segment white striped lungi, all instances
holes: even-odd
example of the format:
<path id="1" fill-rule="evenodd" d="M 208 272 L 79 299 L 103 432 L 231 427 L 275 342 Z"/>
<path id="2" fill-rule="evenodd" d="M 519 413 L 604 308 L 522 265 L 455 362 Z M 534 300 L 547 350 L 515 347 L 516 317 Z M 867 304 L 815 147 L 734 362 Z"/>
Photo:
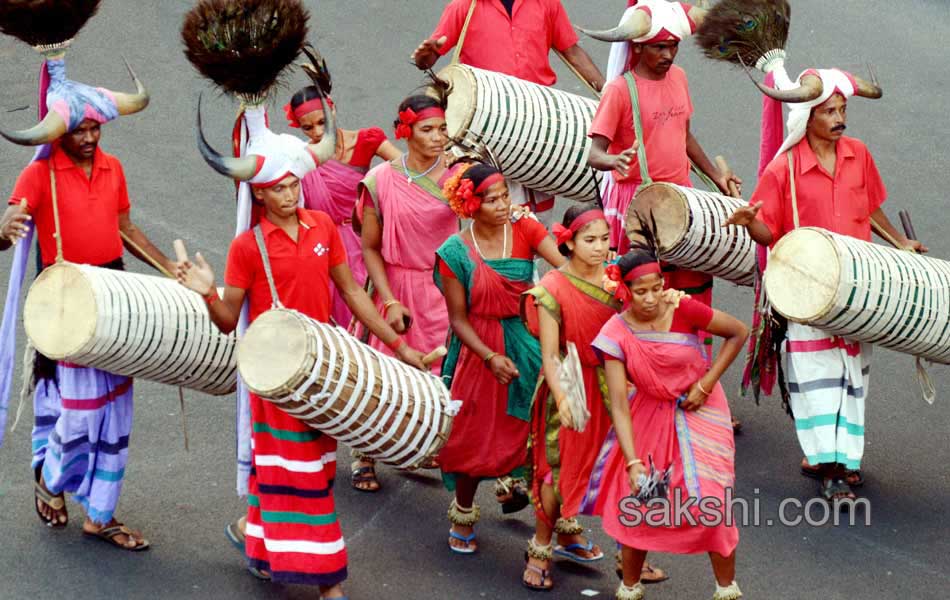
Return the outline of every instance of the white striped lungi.
<path id="1" fill-rule="evenodd" d="M 868 389 L 872 345 L 851 341 L 802 324 L 789 322 L 785 346 L 786 370 L 790 399 L 798 440 L 810 464 L 840 463 L 850 470 L 859 469 L 864 449 L 865 401 Z"/>

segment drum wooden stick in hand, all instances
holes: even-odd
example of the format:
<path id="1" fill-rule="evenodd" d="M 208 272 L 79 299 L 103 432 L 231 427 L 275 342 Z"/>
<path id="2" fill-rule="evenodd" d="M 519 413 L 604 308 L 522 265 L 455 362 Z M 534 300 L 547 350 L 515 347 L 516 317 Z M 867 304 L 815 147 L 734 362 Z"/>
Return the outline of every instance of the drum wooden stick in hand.
<path id="1" fill-rule="evenodd" d="M 734 174 L 723 156 L 720 155 L 715 157 L 714 161 L 718 169 L 719 169 L 723 176 L 728 177 Z M 732 180 L 728 178 L 728 189 L 729 195 L 737 198 L 741 198 L 741 193 L 736 183 Z"/>
<path id="2" fill-rule="evenodd" d="M 447 354 L 447 350 L 445 346 L 439 346 L 426 355 L 422 358 L 422 362 L 427 368 L 436 361 L 442 358 Z"/>

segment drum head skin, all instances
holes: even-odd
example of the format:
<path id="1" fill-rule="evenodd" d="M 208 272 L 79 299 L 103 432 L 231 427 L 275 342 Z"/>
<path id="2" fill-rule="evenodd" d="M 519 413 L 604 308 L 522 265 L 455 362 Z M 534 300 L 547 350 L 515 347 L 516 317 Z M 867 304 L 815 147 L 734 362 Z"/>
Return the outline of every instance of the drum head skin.
<path id="1" fill-rule="evenodd" d="M 833 307 L 839 285 L 841 271 L 840 260 L 834 241 L 821 229 L 807 227 L 795 230 L 787 234 L 776 244 L 769 257 L 767 269 L 764 275 L 764 285 L 771 304 L 781 314 L 792 321 L 809 324 L 824 316 Z"/>
<path id="2" fill-rule="evenodd" d="M 689 227 L 689 208 L 685 197 L 675 186 L 664 183 L 653 183 L 640 189 L 628 207 L 625 217 L 625 228 L 630 242 L 641 241 L 641 236 L 634 233 L 641 228 L 638 213 L 649 226 L 651 215 L 656 224 L 656 236 L 662 253 L 674 248 L 684 237 Z"/>
<path id="3" fill-rule="evenodd" d="M 273 309 L 262 314 L 252 323 L 239 343 L 237 359 L 239 372 L 250 391 L 264 398 L 275 399 L 282 398 L 292 393 L 305 381 L 312 368 L 314 360 L 313 349 L 303 321 L 289 310 Z"/>
<path id="4" fill-rule="evenodd" d="M 81 350 L 94 336 L 97 320 L 97 306 L 92 286 L 78 266 L 67 263 L 59 263 L 46 268 L 31 286 L 24 305 L 24 328 L 33 346 L 42 354 L 56 360 L 79 354 Z"/>
<path id="5" fill-rule="evenodd" d="M 475 112 L 477 85 L 474 75 L 469 69 L 461 65 L 450 65 L 437 74 L 438 78 L 449 84 L 449 92 L 446 111 L 446 122 L 449 137 L 454 139 L 464 137 L 472 122 Z M 428 94 L 437 97 L 437 93 L 432 90 Z"/>

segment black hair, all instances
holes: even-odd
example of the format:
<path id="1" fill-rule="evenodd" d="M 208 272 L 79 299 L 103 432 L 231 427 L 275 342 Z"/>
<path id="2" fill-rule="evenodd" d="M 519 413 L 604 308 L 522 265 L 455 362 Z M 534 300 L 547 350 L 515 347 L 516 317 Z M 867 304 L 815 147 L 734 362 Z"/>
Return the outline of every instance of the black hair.
<path id="1" fill-rule="evenodd" d="M 425 109 L 434 108 L 445 108 L 444 104 L 436 98 L 422 94 L 416 94 L 406 98 L 399 104 L 398 111 L 399 113 L 411 108 L 414 112 L 418 113 Z M 393 123 L 393 127 L 398 127 L 400 122 L 397 118 Z"/>
<path id="2" fill-rule="evenodd" d="M 657 228 L 655 218 L 651 211 L 648 222 L 638 211 L 636 215 L 640 226 L 633 232 L 640 238 L 631 243 L 631 248 L 618 262 L 623 277 L 635 268 L 645 264 L 658 262 L 658 253 L 659 243 L 655 233 Z"/>
<path id="3" fill-rule="evenodd" d="M 311 85 L 298 90 L 292 97 L 290 101 L 291 106 L 294 110 L 303 104 L 312 100 L 320 98 L 320 90 L 315 86 Z"/>
<path id="4" fill-rule="evenodd" d="M 501 172 L 493 166 L 485 163 L 477 162 L 465 171 L 465 173 L 460 177 L 463 179 L 467 179 L 471 180 L 475 189 L 476 189 L 489 177 L 495 174 L 499 174 Z"/>
<path id="5" fill-rule="evenodd" d="M 565 211 L 561 224 L 566 228 L 570 227 L 576 219 L 588 212 L 594 210 L 601 210 L 600 206 L 588 204 L 574 204 Z M 570 257 L 571 253 L 566 244 L 558 245 L 559 252 L 566 257 Z"/>

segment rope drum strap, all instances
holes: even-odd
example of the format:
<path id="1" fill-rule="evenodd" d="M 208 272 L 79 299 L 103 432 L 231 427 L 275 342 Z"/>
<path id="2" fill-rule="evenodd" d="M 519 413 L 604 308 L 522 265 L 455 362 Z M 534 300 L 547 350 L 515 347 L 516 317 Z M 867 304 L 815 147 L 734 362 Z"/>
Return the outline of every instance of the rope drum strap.
<path id="1" fill-rule="evenodd" d="M 452 61 L 452 64 L 458 64 L 460 61 L 461 54 L 467 34 L 476 6 L 478 0 L 472 0 L 464 22 L 460 34 Z"/>
<path id="2" fill-rule="evenodd" d="M 642 118 L 640 108 L 638 91 L 635 78 L 631 71 L 627 71 L 624 75 L 630 96 L 632 109 L 633 121 L 636 139 L 638 143 L 637 154 L 641 178 L 641 187 L 652 183 L 648 167 L 645 143 L 643 133 Z"/>
<path id="3" fill-rule="evenodd" d="M 271 265 L 260 223 L 253 228 L 255 238 L 261 257 L 272 300 L 272 307 L 277 308 L 282 308 L 283 306 L 280 301 L 272 273 Z"/>

